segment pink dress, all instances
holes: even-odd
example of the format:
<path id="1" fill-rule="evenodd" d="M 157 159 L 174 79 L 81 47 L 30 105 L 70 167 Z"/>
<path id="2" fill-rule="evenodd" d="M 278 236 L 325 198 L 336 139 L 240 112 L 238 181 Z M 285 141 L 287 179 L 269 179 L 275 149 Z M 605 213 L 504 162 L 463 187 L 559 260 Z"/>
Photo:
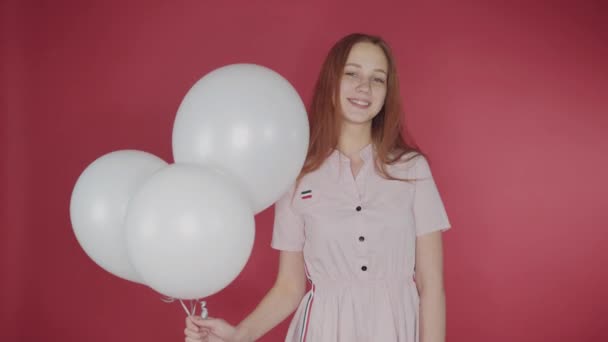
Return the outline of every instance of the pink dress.
<path id="1" fill-rule="evenodd" d="M 414 273 L 416 237 L 431 232 L 448 230 L 450 226 L 443 204 L 432 177 L 427 161 L 422 156 L 388 167 L 393 176 L 418 180 L 410 182 L 383 179 L 374 169 L 374 152 L 371 143 L 359 152 L 364 164 L 355 179 L 351 171 L 349 158 L 336 151 L 326 160 L 320 169 L 305 176 L 296 189 L 292 189 L 276 203 L 272 247 L 279 250 L 292 251 L 303 251 L 307 275 L 312 285 L 310 290 L 301 301 L 289 328 L 286 341 L 343 342 L 381 341 L 418 342 L 418 328 L 419 297 L 413 277 Z"/>

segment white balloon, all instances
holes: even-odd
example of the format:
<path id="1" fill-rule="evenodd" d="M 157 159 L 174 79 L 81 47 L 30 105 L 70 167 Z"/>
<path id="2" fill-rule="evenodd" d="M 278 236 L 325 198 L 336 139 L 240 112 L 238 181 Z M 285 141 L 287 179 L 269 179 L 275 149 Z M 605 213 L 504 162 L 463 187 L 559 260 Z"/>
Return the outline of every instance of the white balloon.
<path id="1" fill-rule="evenodd" d="M 189 90 L 178 109 L 173 130 L 173 152 L 176 162 L 196 163 L 202 165 L 212 165 L 235 177 L 251 201 L 255 213 L 262 211 L 277 200 L 295 180 L 303 165 L 307 151 L 309 138 L 309 127 L 305 107 L 296 91 L 287 80 L 277 73 L 267 68 L 251 64 L 234 64 L 217 69 L 203 77 Z"/>
<path id="2" fill-rule="evenodd" d="M 105 270 L 121 278 L 135 282 L 142 283 L 130 262 L 127 253 L 124 235 L 124 221 L 128 202 L 139 186 L 152 174 L 159 169 L 167 165 L 165 161 L 149 153 L 133 150 L 122 150 L 109 153 L 97 159 L 84 170 L 78 179 L 73 190 L 70 203 L 70 216 L 73 230 L 79 243 L 90 258 Z"/>
<path id="3" fill-rule="evenodd" d="M 126 220 L 126 237 L 129 256 L 135 268 L 149 287 L 169 297 L 185 299 L 203 298 L 218 292 L 234 280 L 244 267 L 252 250 L 254 238 L 254 217 L 250 204 L 230 180 L 212 169 L 184 164 L 173 164 L 159 171 L 142 186 L 130 203 Z"/>

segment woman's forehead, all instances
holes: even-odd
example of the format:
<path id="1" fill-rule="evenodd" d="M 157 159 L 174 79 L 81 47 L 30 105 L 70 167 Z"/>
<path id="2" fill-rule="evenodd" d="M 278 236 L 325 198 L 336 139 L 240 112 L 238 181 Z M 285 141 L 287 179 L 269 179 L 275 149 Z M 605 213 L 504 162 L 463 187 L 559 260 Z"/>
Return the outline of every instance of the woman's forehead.
<path id="1" fill-rule="evenodd" d="M 388 62 L 385 54 L 381 47 L 369 42 L 361 42 L 353 45 L 346 62 L 346 66 L 349 66 L 374 70 L 382 71 L 386 73 L 388 68 Z"/>

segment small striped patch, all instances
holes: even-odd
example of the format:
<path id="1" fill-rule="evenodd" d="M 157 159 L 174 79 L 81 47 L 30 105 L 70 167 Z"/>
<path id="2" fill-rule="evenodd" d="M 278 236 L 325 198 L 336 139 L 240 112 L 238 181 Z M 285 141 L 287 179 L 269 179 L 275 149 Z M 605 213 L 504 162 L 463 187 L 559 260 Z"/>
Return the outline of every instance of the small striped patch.
<path id="1" fill-rule="evenodd" d="M 308 199 L 312 198 L 312 190 L 306 190 L 301 192 L 301 199 Z"/>

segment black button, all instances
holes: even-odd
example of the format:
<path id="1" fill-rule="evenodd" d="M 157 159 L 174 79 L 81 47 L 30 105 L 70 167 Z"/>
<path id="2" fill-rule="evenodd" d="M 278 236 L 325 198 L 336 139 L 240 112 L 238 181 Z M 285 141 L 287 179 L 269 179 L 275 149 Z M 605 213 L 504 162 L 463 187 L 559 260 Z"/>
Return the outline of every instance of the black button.
<path id="1" fill-rule="evenodd" d="M 363 236 L 361 236 L 357 239 L 359 239 L 359 241 L 363 242 L 365 239 Z"/>
<path id="2" fill-rule="evenodd" d="M 367 266 L 362 266 L 361 269 L 362 271 L 366 271 L 367 270 Z"/>
<path id="3" fill-rule="evenodd" d="M 361 209 L 361 206 L 357 206 L 356 209 L 356 211 L 361 211 L 362 207 Z"/>

